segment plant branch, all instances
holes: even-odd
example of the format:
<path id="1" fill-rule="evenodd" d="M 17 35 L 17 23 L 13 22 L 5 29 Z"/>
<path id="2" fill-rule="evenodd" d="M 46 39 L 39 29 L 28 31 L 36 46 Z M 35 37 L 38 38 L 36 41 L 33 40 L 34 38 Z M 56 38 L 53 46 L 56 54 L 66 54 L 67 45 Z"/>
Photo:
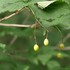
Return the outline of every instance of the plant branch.
<path id="1" fill-rule="evenodd" d="M 36 27 L 40 27 L 40 25 L 36 24 L 28 25 L 18 24 L 14 24 L 4 23 L 0 23 L 0 26 L 4 26 L 11 27 L 20 27 L 25 28 L 23 27 L 30 28 L 35 28 L 36 25 L 38 26 Z"/>
<path id="2" fill-rule="evenodd" d="M 65 38 L 64 36 L 63 42 L 65 42 L 70 38 L 70 34 L 69 32 L 66 36 Z"/>
<path id="3" fill-rule="evenodd" d="M 16 15 L 21 11 L 25 9 L 27 7 L 24 7 L 24 8 L 17 11 L 16 12 L 4 17 L 5 18 L 0 18 L 0 21 L 6 20 Z"/>
<path id="4" fill-rule="evenodd" d="M 63 51 L 70 51 L 70 46 L 65 46 L 67 47 L 64 47 Z M 59 48 L 58 47 L 54 47 L 54 50 L 59 50 Z"/>
<path id="5" fill-rule="evenodd" d="M 0 18 L 0 22 L 1 21 L 11 18 L 13 16 L 14 16 L 20 12 L 18 11 L 8 16 L 3 17 L 5 18 Z"/>
<path id="6" fill-rule="evenodd" d="M 4 26 L 13 27 L 31 27 L 33 25 L 26 25 L 14 24 L 10 24 L 0 23 L 0 26 Z"/>
<path id="7" fill-rule="evenodd" d="M 18 37 L 19 36 L 14 36 L 10 42 L 9 46 L 12 46 Z"/>

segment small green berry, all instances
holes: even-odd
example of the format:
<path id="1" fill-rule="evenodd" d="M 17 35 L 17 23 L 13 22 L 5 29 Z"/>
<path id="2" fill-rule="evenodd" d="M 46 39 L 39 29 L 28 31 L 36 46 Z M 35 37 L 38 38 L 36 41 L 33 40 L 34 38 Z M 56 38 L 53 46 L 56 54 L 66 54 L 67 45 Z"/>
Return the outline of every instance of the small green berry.
<path id="1" fill-rule="evenodd" d="M 49 43 L 48 39 L 46 38 L 44 41 L 44 45 L 47 46 Z"/>
<path id="2" fill-rule="evenodd" d="M 62 42 L 60 45 L 59 43 L 59 48 L 63 50 L 64 48 L 64 44 Z"/>
<path id="3" fill-rule="evenodd" d="M 34 46 L 34 51 L 38 51 L 39 49 L 39 47 L 36 43 Z"/>
<path id="4" fill-rule="evenodd" d="M 62 58 L 62 54 L 61 53 L 57 53 L 57 58 L 61 59 Z"/>

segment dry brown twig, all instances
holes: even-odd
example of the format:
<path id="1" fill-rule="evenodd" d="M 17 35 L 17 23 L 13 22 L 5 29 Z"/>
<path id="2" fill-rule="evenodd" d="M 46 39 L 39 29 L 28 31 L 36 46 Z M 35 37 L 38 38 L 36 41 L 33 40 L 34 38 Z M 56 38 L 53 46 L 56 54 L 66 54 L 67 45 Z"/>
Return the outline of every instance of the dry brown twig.
<path id="1" fill-rule="evenodd" d="M 20 24 L 22 25 L 18 24 L 10 24 L 4 23 L 0 23 L 0 26 L 4 26 L 11 27 L 25 27 L 30 28 L 34 28 L 36 24 L 28 25 L 24 25 Z M 20 12 L 24 10 L 26 8 L 29 9 L 26 7 L 24 7 L 24 8 L 19 10 L 14 13 L 10 14 L 12 15 L 6 16 L 4 18 L 0 18 L 0 21 L 6 20 L 16 15 Z"/>
<path id="2" fill-rule="evenodd" d="M 16 24 L 12 24 L 0 23 L 0 26 L 4 26 L 15 27 L 31 27 L 31 25 L 22 25 Z M 0 18 L 0 21 L 6 20 L 16 15 L 21 11 L 25 9 L 27 7 L 22 8 L 24 9 L 19 10 L 14 13 L 10 14 L 12 15 L 6 16 L 4 18 Z"/>
<path id="3" fill-rule="evenodd" d="M 0 21 L 1 21 L 11 18 L 13 16 L 14 16 L 20 12 L 18 11 L 10 15 L 0 19 Z"/>
<path id="4" fill-rule="evenodd" d="M 31 27 L 31 25 L 26 25 L 14 24 L 10 24 L 0 23 L 0 26 L 4 26 L 13 27 Z"/>
<path id="5" fill-rule="evenodd" d="M 6 20 L 16 15 L 20 12 L 26 8 L 25 6 L 24 8 L 17 11 L 9 15 L 4 17 L 5 18 L 0 18 L 0 21 Z"/>
<path id="6" fill-rule="evenodd" d="M 29 28 L 33 28 L 37 25 L 35 24 L 30 25 L 26 25 L 20 24 L 22 25 L 18 24 L 10 24 L 0 23 L 0 26 L 4 26 L 11 27 L 24 27 Z"/>

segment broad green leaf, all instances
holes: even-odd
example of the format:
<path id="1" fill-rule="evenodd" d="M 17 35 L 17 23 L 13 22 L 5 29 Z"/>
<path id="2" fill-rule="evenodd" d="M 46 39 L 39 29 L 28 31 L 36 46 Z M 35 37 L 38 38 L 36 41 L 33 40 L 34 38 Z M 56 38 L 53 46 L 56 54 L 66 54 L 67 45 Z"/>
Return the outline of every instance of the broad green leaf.
<path id="1" fill-rule="evenodd" d="M 29 0 L 27 1 L 27 0 L 26 1 L 25 0 L 0 0 L 0 13 L 2 13 L 7 11 L 9 11 L 9 12 L 13 12 L 17 10 L 19 10 L 22 9 L 23 7 L 28 6 L 29 4 L 33 4 L 39 2 L 39 0 Z M 43 0 L 41 0 L 42 2 Z M 45 1 L 45 0 L 44 0 Z"/>
<path id="2" fill-rule="evenodd" d="M 70 14 L 68 14 L 63 16 L 59 18 L 57 18 L 54 22 L 53 20 L 52 24 L 57 23 L 59 24 L 57 25 L 61 27 L 59 28 L 66 29 L 70 29 Z"/>
<path id="3" fill-rule="evenodd" d="M 47 0 L 30 0 L 31 3 L 34 3 L 46 1 Z"/>
<path id="4" fill-rule="evenodd" d="M 55 70 L 53 69 L 57 70 L 56 69 L 58 70 L 60 67 L 60 65 L 57 61 L 51 60 L 48 62 L 47 63 L 48 68 L 49 66 L 49 70 Z"/>
<path id="5" fill-rule="evenodd" d="M 13 0 L 15 1 L 11 0 L 0 0 L 0 13 L 2 13 L 8 11 L 12 12 L 18 10 L 22 9 L 25 5 L 24 3 L 18 0 Z"/>
<path id="6" fill-rule="evenodd" d="M 57 25 L 58 26 L 62 29 L 70 29 L 70 19 L 69 21 L 70 17 L 70 14 L 66 14 L 68 15 L 65 15 L 56 19 L 51 22 L 46 22 L 45 20 L 43 24 L 44 26 L 48 27 Z M 43 21 L 43 20 L 42 19 L 42 21 Z M 47 25 L 48 26 L 46 26 L 46 25 Z"/>
<path id="7" fill-rule="evenodd" d="M 40 55 L 39 53 L 38 58 L 40 60 L 43 65 L 45 65 L 50 59 L 50 57 L 51 59 L 54 54 L 54 52 L 52 48 L 53 47 L 48 46 L 48 47 L 43 46 L 40 51 Z"/>
<path id="8" fill-rule="evenodd" d="M 30 6 L 30 7 L 33 11 L 36 17 L 40 22 L 43 26 L 48 27 L 58 25 L 60 25 L 62 28 L 65 28 L 66 25 L 66 29 L 69 29 L 70 28 L 70 24 L 69 23 L 70 21 L 68 19 L 69 19 L 69 17 L 64 15 L 68 15 L 70 12 L 70 10 L 68 4 L 64 2 L 57 1 L 57 2 L 52 4 L 46 8 L 44 9 L 46 10 L 42 10 L 40 9 L 35 5 Z M 64 24 L 63 20 L 64 21 L 66 22 Z M 69 21 L 66 21 L 65 19 L 66 19 Z M 61 11 L 61 12 L 60 13 L 60 11 Z M 60 20 L 61 20 L 61 21 L 60 22 Z M 63 26 L 64 27 L 62 27 L 62 26 Z"/>
<path id="9" fill-rule="evenodd" d="M 51 54 L 42 54 L 44 55 L 39 55 L 38 58 L 41 62 L 44 66 L 47 62 L 48 62 L 51 57 Z"/>

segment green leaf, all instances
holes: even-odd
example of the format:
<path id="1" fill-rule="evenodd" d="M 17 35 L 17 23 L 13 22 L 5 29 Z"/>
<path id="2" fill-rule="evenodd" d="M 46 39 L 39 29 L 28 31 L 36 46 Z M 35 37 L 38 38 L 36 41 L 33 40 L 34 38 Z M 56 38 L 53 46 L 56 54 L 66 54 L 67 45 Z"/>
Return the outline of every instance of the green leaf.
<path id="1" fill-rule="evenodd" d="M 45 47 L 41 48 L 40 53 L 38 56 L 39 61 L 40 60 L 43 65 L 45 65 L 50 59 L 50 57 L 51 59 L 54 54 L 54 52 L 52 48 L 53 47 L 48 46 L 48 47 L 43 46 Z"/>
<path id="2" fill-rule="evenodd" d="M 54 23 L 58 23 L 58 27 L 59 25 L 61 29 L 70 29 L 70 14 L 68 14 L 63 16 L 59 18 L 57 18 L 54 22 L 53 20 L 52 25 Z"/>
<path id="3" fill-rule="evenodd" d="M 47 0 L 30 0 L 31 3 L 34 3 L 46 1 Z"/>
<path id="4" fill-rule="evenodd" d="M 58 70 L 60 68 L 60 64 L 56 61 L 52 60 L 53 61 L 49 61 L 47 64 L 47 65 L 49 68 L 49 70 L 55 70 L 53 69 Z"/>
<path id="5" fill-rule="evenodd" d="M 47 54 L 42 54 L 44 55 L 39 55 L 38 58 L 44 66 L 47 62 L 47 60 L 48 62 L 51 57 L 51 55 Z"/>
<path id="6" fill-rule="evenodd" d="M 12 12 L 18 10 L 22 9 L 25 5 L 22 1 L 16 0 L 12 1 L 14 0 L 0 0 L 0 13 L 2 13 L 8 11 Z"/>
<path id="7" fill-rule="evenodd" d="M 44 9 L 44 10 L 40 9 L 35 5 L 30 6 L 30 7 L 33 11 L 37 19 L 41 22 L 42 25 L 46 27 L 55 26 L 55 25 L 60 25 L 64 29 L 65 28 L 65 29 L 70 29 L 70 23 L 69 23 L 70 21 L 69 21 L 69 16 L 70 14 L 69 13 L 70 13 L 69 5 L 67 3 L 64 2 L 61 2 L 61 1 L 57 1 L 49 6 L 47 6 L 47 8 Z M 67 19 L 68 21 L 66 21 Z M 64 23 L 65 20 L 65 23 Z M 60 11 L 62 11 L 60 12 Z M 69 15 L 67 16 L 67 15 Z M 65 28 L 66 27 L 66 28 Z"/>
<path id="8" fill-rule="evenodd" d="M 31 1 L 29 0 L 29 2 L 27 1 L 26 2 L 24 0 L 0 0 L 0 13 L 6 12 L 6 11 L 13 12 L 17 10 L 19 10 L 22 9 L 23 7 L 28 6 L 29 4 L 33 4 L 39 2 L 39 0 L 31 0 Z M 43 1 L 43 0 L 40 0 Z M 45 1 L 45 0 L 44 1 Z M 27 3 L 26 3 L 27 2 Z"/>

